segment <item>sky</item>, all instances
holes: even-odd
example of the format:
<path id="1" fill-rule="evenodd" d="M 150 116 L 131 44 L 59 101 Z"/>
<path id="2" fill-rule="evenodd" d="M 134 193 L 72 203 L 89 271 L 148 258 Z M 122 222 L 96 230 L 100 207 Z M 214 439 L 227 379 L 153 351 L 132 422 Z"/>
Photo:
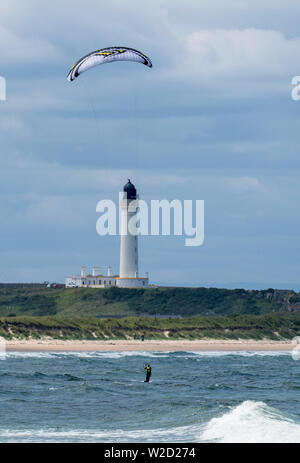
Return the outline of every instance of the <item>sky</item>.
<path id="1" fill-rule="evenodd" d="M 300 73 L 299 1 L 293 0 L 226 0 L 183 0 L 155 0 L 148 2 L 133 0 L 87 0 L 42 2 L 35 0 L 12 0 L 0 3 L 0 75 L 6 79 L 6 101 L 0 101 L 0 211 L 1 217 L 0 282 L 21 282 L 64 281 L 65 276 L 78 273 L 82 264 L 90 268 L 99 264 L 104 271 L 110 264 L 116 274 L 119 269 L 119 236 L 100 237 L 96 232 L 96 203 L 104 198 L 118 202 L 118 195 L 129 177 L 134 183 L 141 198 L 147 201 L 154 199 L 205 200 L 205 238 L 202 247 L 186 247 L 183 236 L 144 236 L 139 239 L 140 274 L 148 271 L 153 284 L 176 286 L 240 287 L 257 289 L 273 287 L 300 290 L 300 240 L 299 189 L 300 147 L 299 139 L 300 103 L 291 98 L 292 78 Z M 71 83 L 66 78 L 69 69 L 80 57 L 94 50 L 112 45 L 133 47 L 147 54 L 154 64 L 151 69 L 136 63 L 112 63 L 90 70 Z"/>

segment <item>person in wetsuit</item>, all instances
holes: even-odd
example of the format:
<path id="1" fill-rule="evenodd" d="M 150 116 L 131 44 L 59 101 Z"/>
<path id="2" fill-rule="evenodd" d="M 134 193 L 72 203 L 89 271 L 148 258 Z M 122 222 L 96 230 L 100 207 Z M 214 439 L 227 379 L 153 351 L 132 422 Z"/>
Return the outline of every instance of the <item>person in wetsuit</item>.
<path id="1" fill-rule="evenodd" d="M 144 382 L 149 382 L 151 374 L 151 367 L 149 363 L 145 366 L 146 374 L 146 380 L 145 378 Z"/>

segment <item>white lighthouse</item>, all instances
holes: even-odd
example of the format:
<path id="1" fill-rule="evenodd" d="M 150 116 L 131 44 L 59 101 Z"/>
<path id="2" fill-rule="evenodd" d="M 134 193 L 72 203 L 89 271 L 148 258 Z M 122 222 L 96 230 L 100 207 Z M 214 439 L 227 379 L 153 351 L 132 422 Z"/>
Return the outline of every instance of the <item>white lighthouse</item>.
<path id="1" fill-rule="evenodd" d="M 69 288 L 83 287 L 88 288 L 106 288 L 116 286 L 126 288 L 134 288 L 147 287 L 149 283 L 149 277 L 147 272 L 144 277 L 139 277 L 138 260 L 138 247 L 137 224 L 138 198 L 135 186 L 128 180 L 127 184 L 123 187 L 123 192 L 120 196 L 120 217 L 121 221 L 120 226 L 121 235 L 120 252 L 120 275 L 114 275 L 111 266 L 108 267 L 106 274 L 102 273 L 100 266 L 95 266 L 91 273 L 87 273 L 87 266 L 82 266 L 80 275 L 70 276 L 66 277 L 66 287 Z"/>
<path id="2" fill-rule="evenodd" d="M 120 198 L 121 224 L 120 263 L 120 275 L 117 281 L 117 286 L 122 287 L 139 287 L 148 286 L 148 277 L 139 277 L 138 264 L 138 240 L 136 223 L 137 225 L 138 196 L 134 185 L 133 185 L 129 179 L 123 189 L 123 193 Z"/>

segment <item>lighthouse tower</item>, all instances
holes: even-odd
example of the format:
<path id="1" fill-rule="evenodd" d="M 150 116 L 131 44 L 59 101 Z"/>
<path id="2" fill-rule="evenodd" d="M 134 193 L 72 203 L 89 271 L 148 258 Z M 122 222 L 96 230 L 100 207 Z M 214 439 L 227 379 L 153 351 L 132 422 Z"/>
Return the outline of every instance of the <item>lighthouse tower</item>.
<path id="1" fill-rule="evenodd" d="M 120 256 L 120 274 L 116 284 L 120 287 L 141 287 L 148 286 L 148 276 L 139 278 L 138 267 L 138 240 L 136 224 L 137 220 L 138 198 L 135 186 L 134 186 L 129 179 L 123 189 L 123 193 L 120 199 L 121 221 L 121 233 Z"/>

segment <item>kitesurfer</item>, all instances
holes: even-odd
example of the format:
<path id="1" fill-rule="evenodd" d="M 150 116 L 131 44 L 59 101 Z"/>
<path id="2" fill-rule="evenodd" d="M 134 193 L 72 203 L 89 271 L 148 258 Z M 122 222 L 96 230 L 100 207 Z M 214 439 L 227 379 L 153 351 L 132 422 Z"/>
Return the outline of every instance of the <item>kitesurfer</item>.
<path id="1" fill-rule="evenodd" d="M 149 363 L 145 366 L 146 374 L 146 378 L 144 382 L 149 382 L 151 375 L 151 367 Z"/>

